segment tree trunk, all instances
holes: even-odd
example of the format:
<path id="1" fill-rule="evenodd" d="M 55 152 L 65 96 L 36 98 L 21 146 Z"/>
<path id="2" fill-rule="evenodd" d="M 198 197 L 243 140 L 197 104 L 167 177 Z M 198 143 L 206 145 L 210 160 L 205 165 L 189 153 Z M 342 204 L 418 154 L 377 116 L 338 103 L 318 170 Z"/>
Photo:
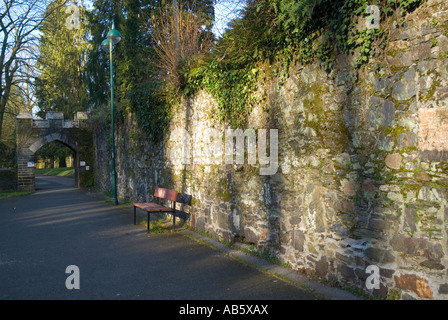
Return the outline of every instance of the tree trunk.
<path id="1" fill-rule="evenodd" d="M 5 108 L 4 108 L 0 106 L 0 141 L 2 137 L 3 122 L 4 118 Z"/>

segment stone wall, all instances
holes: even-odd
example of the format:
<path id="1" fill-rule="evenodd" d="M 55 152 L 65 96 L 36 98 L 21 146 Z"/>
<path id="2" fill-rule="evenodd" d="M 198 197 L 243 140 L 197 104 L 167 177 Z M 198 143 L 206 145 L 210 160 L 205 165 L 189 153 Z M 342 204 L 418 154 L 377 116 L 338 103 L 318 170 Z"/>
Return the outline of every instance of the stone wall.
<path id="1" fill-rule="evenodd" d="M 16 137 L 17 155 L 17 188 L 21 191 L 35 191 L 35 166 L 36 158 L 35 153 L 43 146 L 53 141 L 58 141 L 73 150 L 75 154 L 74 166 L 75 170 L 75 187 L 84 187 L 93 185 L 94 169 L 92 132 L 86 123 L 87 118 L 87 114 L 83 112 L 78 112 L 75 116 L 74 120 L 65 120 L 62 112 L 47 112 L 45 120 L 33 119 L 32 112 L 21 112 L 17 117 L 17 133 Z"/>
<path id="2" fill-rule="evenodd" d="M 205 91 L 178 106 L 163 143 L 153 145 L 144 139 L 132 114 L 127 115 L 117 127 L 117 164 L 119 196 L 127 200 L 150 201 L 156 185 L 193 195 L 193 205 L 186 209 L 190 215 L 188 223 L 191 227 L 208 232 L 226 241 L 246 243 L 267 251 L 295 269 L 328 281 L 356 287 L 373 294 L 406 299 L 448 299 L 448 293 L 448 152 L 448 6 L 446 2 L 433 0 L 427 3 L 408 16 L 403 24 L 391 29 L 391 38 L 382 61 L 373 61 L 362 71 L 351 68 L 353 56 L 339 55 L 333 71 L 328 75 L 316 65 L 294 65 L 286 82 L 279 82 L 275 79 L 263 84 L 269 94 L 264 106 L 255 107 L 249 119 L 249 126 L 256 135 L 266 129 L 268 145 L 273 143 L 271 129 L 278 129 L 278 168 L 274 174 L 261 175 L 260 156 L 254 164 L 225 164 L 225 127 L 213 121 L 210 113 L 215 103 Z M 366 269 L 371 265 L 379 267 L 380 288 L 368 289 L 366 285 L 369 275 Z M 107 159 L 107 148 L 99 149 L 108 135 L 97 131 L 97 159 Z M 104 189 L 110 188 L 110 174 L 105 170 L 97 173 L 96 182 Z M 209 141 L 210 132 L 214 133 L 215 139 Z M 216 158 L 203 157 L 212 153 Z"/>

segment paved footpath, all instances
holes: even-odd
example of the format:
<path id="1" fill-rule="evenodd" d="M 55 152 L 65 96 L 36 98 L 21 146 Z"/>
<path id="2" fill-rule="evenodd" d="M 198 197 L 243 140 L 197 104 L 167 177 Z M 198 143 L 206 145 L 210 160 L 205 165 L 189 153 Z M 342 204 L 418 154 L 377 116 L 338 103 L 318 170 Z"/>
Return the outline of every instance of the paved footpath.
<path id="1" fill-rule="evenodd" d="M 300 277 L 296 274 L 236 250 L 232 250 L 208 239 L 201 238 L 213 246 L 196 241 L 202 237 L 188 230 L 171 233 L 147 235 L 143 225 L 134 226 L 131 208 L 116 207 L 106 202 L 100 193 L 74 188 L 73 180 L 67 178 L 36 176 L 36 192 L 28 196 L 0 200 L 0 300 L 35 299 L 41 300 L 52 299 L 64 300 L 79 299 L 96 300 L 131 299 L 184 300 L 283 300 L 354 299 L 357 298 L 344 291 L 326 287 Z M 67 278 L 73 276 L 65 271 L 70 264 L 79 267 L 80 288 L 69 290 L 66 286 Z M 294 285 L 262 270 L 269 270 L 302 285 Z M 239 259 L 250 263 L 242 263 Z"/>

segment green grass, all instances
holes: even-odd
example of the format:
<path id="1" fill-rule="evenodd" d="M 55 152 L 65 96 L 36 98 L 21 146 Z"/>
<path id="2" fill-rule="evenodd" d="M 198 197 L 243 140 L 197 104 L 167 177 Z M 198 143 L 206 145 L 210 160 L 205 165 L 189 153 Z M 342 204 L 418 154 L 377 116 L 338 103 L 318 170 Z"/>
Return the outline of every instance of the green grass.
<path id="1" fill-rule="evenodd" d="M 287 268 L 291 269 L 291 265 L 288 263 L 282 263 L 278 257 L 273 255 L 269 252 L 265 250 L 266 251 L 260 251 L 256 249 L 254 245 L 253 245 L 248 249 L 242 249 L 242 251 L 246 253 L 266 260 L 270 262 L 281 266 Z"/>
<path id="2" fill-rule="evenodd" d="M 155 220 L 151 220 L 150 223 L 150 233 L 153 234 L 158 234 L 168 232 L 172 232 L 173 228 L 172 225 L 172 221 L 171 219 L 167 219 L 161 218 L 162 219 Z M 143 219 L 140 223 L 140 224 L 145 226 L 145 229 L 147 226 L 147 221 Z M 179 218 L 177 218 L 176 221 L 176 229 L 180 226 L 179 222 Z"/>
<path id="3" fill-rule="evenodd" d="M 73 168 L 50 168 L 46 169 L 36 169 L 36 174 L 39 174 L 51 176 L 56 176 L 74 178 L 75 176 L 75 169 Z"/>
<path id="4" fill-rule="evenodd" d="M 23 196 L 27 195 L 32 194 L 32 191 L 20 191 L 12 190 L 10 191 L 6 191 L 0 192 L 0 199 L 4 199 L 9 198 Z"/>

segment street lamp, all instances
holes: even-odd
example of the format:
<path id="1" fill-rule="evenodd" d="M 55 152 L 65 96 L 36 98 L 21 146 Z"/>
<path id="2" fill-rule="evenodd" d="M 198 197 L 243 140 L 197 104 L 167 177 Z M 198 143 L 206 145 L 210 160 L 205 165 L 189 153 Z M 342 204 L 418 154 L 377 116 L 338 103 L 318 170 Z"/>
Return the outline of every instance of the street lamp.
<path id="1" fill-rule="evenodd" d="M 111 94 L 111 119 L 112 141 L 112 181 L 113 193 L 115 205 L 118 205 L 117 190 L 117 177 L 115 159 L 115 148 L 114 125 L 114 93 L 113 70 L 113 62 L 112 57 L 113 45 L 117 44 L 121 39 L 121 35 L 119 31 L 115 29 L 114 23 L 112 23 L 112 28 L 107 35 L 107 39 L 103 40 L 101 44 L 101 48 L 106 52 L 109 52 L 110 58 L 110 72 Z"/>

